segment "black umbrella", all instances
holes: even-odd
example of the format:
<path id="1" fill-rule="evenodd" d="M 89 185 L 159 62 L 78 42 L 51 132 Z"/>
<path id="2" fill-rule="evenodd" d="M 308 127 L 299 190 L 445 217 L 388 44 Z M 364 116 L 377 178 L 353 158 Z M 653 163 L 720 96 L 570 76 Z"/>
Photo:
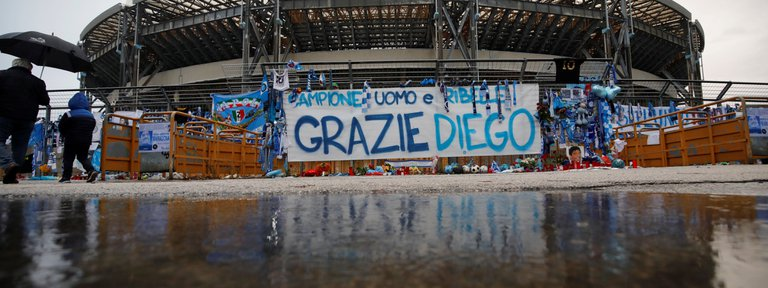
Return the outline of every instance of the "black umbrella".
<path id="1" fill-rule="evenodd" d="M 0 36 L 0 52 L 12 55 L 30 60 L 34 64 L 62 69 L 73 72 L 88 71 L 93 68 L 83 49 L 73 44 L 54 36 L 32 31 L 28 32 L 20 32 L 8 33 Z"/>

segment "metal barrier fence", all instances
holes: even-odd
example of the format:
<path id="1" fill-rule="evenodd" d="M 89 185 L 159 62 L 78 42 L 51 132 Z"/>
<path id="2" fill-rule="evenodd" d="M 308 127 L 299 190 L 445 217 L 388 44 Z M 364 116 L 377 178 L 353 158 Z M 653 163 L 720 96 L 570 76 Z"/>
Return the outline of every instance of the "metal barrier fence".
<path id="1" fill-rule="evenodd" d="M 68 109 L 67 102 L 76 92 L 84 92 L 91 97 L 92 107 L 97 111 L 111 112 L 116 111 L 125 111 L 137 109 L 153 111 L 170 111 L 177 107 L 185 107 L 189 108 L 200 107 L 204 110 L 209 109 L 211 104 L 211 94 L 237 94 L 243 91 L 252 91 L 260 89 L 261 79 L 247 82 L 227 82 L 196 84 L 153 86 L 137 88 L 126 87 L 114 88 L 98 88 L 50 90 L 51 107 L 41 107 L 39 118 L 46 118 L 46 110 L 51 112 L 50 119 L 54 121 Z M 669 100 L 680 102 L 709 102 L 734 97 L 755 97 L 768 96 L 768 83 L 717 81 L 663 80 L 641 80 L 621 79 L 615 83 L 623 88 L 617 100 L 627 104 L 652 102 L 655 106 L 668 105 Z M 558 91 L 567 86 L 549 81 L 532 81 L 527 83 L 539 83 L 542 90 L 550 89 Z M 291 83 L 300 83 L 302 88 L 306 86 L 306 79 L 294 75 Z M 395 86 L 387 86 L 373 82 L 372 88 L 398 87 L 399 83 L 389 83 Z M 690 93 L 688 87 L 698 87 L 695 94 Z M 109 100 L 112 95 L 119 95 L 124 98 Z M 324 89 L 316 85 L 312 89 Z"/>
<path id="2" fill-rule="evenodd" d="M 181 173 L 186 178 L 194 177 L 207 178 L 220 178 L 226 175 L 256 176 L 263 173 L 256 162 L 259 154 L 258 143 L 260 134 L 227 124 L 179 112 L 160 112 L 156 113 L 145 113 L 139 119 L 110 113 L 104 118 L 102 137 L 101 171 L 127 172 L 132 179 L 144 172 L 167 172 L 172 180 L 174 172 Z M 169 123 L 169 151 L 140 153 L 139 124 L 152 122 Z M 189 120 L 181 124 L 177 119 Z M 102 180 L 106 180 L 105 173 L 102 173 Z"/>
<path id="3" fill-rule="evenodd" d="M 542 90 L 558 90 L 567 86 L 555 82 L 556 72 L 554 59 L 496 59 L 492 60 L 419 60 L 316 62 L 301 63 L 302 70 L 289 70 L 292 87 L 306 89 L 311 71 L 318 75 L 324 75 L 327 81 L 324 85 L 312 80 L 310 87 L 314 89 L 335 89 L 333 82 L 341 89 L 361 89 L 366 80 L 372 88 L 389 88 L 404 85 L 410 80 L 409 86 L 420 86 L 420 82 L 425 79 L 444 81 L 449 85 L 468 85 L 473 81 L 487 81 L 491 84 L 501 80 L 513 80 L 525 83 L 538 83 Z M 126 110 L 171 111 L 178 107 L 209 109 L 211 104 L 210 94 L 236 94 L 260 89 L 264 75 L 274 70 L 283 70 L 288 63 L 263 63 L 259 65 L 222 65 L 224 79 L 203 83 L 175 85 L 131 87 L 115 87 L 55 90 L 48 91 L 51 97 L 50 120 L 56 120 L 67 108 L 67 101 L 75 92 L 84 92 L 90 97 L 95 108 L 109 112 Z M 748 97 L 768 95 L 768 83 L 758 83 L 718 81 L 684 80 L 617 79 L 616 84 L 624 88 L 619 96 L 619 102 L 645 104 L 649 101 L 655 105 L 668 105 L 668 101 L 686 102 L 690 107 L 730 97 Z M 610 76 L 609 59 L 586 59 L 581 66 L 580 75 L 581 83 L 604 83 Z M 41 111 L 40 117 L 45 117 L 45 111 Z"/>
<path id="4" fill-rule="evenodd" d="M 650 118 L 627 125 L 615 128 L 616 137 L 627 141 L 626 147 L 619 158 L 638 161 L 639 165 L 646 167 L 684 166 L 736 161 L 743 163 L 749 163 L 755 160 L 768 158 L 767 148 L 768 142 L 762 139 L 751 139 L 748 120 L 748 109 L 760 107 L 768 108 L 768 97 L 733 97 L 659 116 Z M 709 111 L 725 103 L 739 103 L 739 108 L 732 113 L 714 114 Z M 670 125 L 663 126 L 654 122 L 663 119 L 674 119 Z"/>
<path id="5" fill-rule="evenodd" d="M 300 63 L 302 70 L 298 71 L 294 70 L 291 80 L 304 84 L 311 71 L 326 74 L 328 82 L 325 88 L 331 89 L 331 83 L 338 83 L 340 89 L 357 89 L 362 88 L 363 82 L 367 81 L 372 88 L 380 88 L 397 87 L 411 79 L 411 86 L 419 86 L 419 82 L 430 77 L 436 81 L 444 81 L 450 85 L 467 85 L 472 81 L 494 83 L 501 80 L 513 80 L 528 83 L 554 82 L 556 73 L 556 67 L 553 59 L 494 59 L 492 60 L 413 60 L 373 61 L 325 62 Z M 608 59 L 587 59 L 580 67 L 580 76 L 586 81 L 601 81 L 607 73 L 607 67 Z M 281 70 L 286 67 L 286 63 L 262 63 L 260 71 L 255 71 L 260 76 L 273 70 Z M 232 65 L 230 71 L 237 71 L 238 65 Z"/>

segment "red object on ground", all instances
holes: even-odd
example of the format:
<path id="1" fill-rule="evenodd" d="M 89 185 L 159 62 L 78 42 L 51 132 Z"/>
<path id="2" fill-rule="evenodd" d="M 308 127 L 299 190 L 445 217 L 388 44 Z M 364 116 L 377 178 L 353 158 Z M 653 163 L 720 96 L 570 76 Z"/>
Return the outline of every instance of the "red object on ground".
<path id="1" fill-rule="evenodd" d="M 314 169 L 318 172 L 317 174 L 319 177 L 322 173 L 323 172 L 329 172 L 330 168 L 330 165 L 326 163 L 321 163 Z"/>
<path id="2" fill-rule="evenodd" d="M 353 167 L 349 167 L 349 176 L 355 176 L 354 170 Z"/>
<path id="3" fill-rule="evenodd" d="M 312 169 L 305 171 L 302 175 L 302 176 L 307 177 L 312 177 L 320 175 L 318 171 L 313 169 Z"/>
<path id="4" fill-rule="evenodd" d="M 633 160 L 635 161 L 632 161 L 632 168 L 638 168 L 637 160 Z"/>
<path id="5" fill-rule="evenodd" d="M 396 175 L 408 175 L 409 173 L 408 168 L 402 167 L 396 169 Z"/>

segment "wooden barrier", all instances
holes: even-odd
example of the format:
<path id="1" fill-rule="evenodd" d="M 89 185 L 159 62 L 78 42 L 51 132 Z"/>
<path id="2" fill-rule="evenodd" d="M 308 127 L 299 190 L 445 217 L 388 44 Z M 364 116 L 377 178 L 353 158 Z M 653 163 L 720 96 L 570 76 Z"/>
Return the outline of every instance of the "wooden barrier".
<path id="1" fill-rule="evenodd" d="M 104 123 L 102 127 L 102 138 L 101 171 L 116 171 L 129 172 L 132 176 L 139 171 L 139 167 L 140 163 L 138 149 L 138 123 L 139 119 L 113 114 L 107 114 L 104 119 Z M 102 180 L 105 180 L 105 173 L 101 173 Z"/>
<path id="2" fill-rule="evenodd" d="M 619 156 L 628 161 L 638 161 L 638 165 L 645 167 L 661 167 L 712 164 L 737 161 L 743 163 L 750 163 L 757 159 L 768 158 L 768 155 L 753 155 L 747 118 L 746 108 L 768 103 L 768 98 L 752 97 L 734 97 L 686 109 L 663 115 L 615 128 L 616 138 L 627 141 L 626 147 Z M 714 116 L 702 109 L 712 107 L 727 102 L 740 102 L 740 111 Z M 662 127 L 652 121 L 674 116 L 678 120 L 676 124 Z M 649 143 L 649 137 L 658 137 L 658 142 Z"/>
<path id="3" fill-rule="evenodd" d="M 136 179 L 141 172 L 169 172 L 169 178 L 173 178 L 173 172 L 182 173 L 185 177 L 218 178 L 228 175 L 254 176 L 263 174 L 257 161 L 259 153 L 258 143 L 261 135 L 238 127 L 179 112 L 160 112 L 156 113 L 147 113 L 138 118 L 128 117 L 109 113 L 104 120 L 102 139 L 102 152 L 101 167 L 102 171 L 128 172 L 131 179 Z M 168 152 L 147 153 L 139 153 L 139 124 L 155 122 L 169 123 L 170 147 Z M 180 118 L 190 119 L 186 123 L 179 125 L 176 120 Z M 154 163 L 149 163 L 147 158 L 151 158 Z M 102 180 L 105 180 L 105 173 L 102 173 Z"/>

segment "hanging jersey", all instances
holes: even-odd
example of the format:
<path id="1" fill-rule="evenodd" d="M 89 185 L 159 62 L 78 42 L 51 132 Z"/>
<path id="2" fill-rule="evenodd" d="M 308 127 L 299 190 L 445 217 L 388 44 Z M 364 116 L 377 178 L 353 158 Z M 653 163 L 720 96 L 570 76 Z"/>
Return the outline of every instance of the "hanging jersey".
<path id="1" fill-rule="evenodd" d="M 283 70 L 282 73 L 278 73 L 277 71 L 273 69 L 273 89 L 280 91 L 285 91 L 289 89 L 289 82 L 287 70 Z"/>
<path id="2" fill-rule="evenodd" d="M 562 58 L 556 59 L 554 61 L 556 65 L 556 83 L 561 83 L 572 84 L 579 83 L 580 66 L 585 61 L 582 59 L 577 59 Z"/>

